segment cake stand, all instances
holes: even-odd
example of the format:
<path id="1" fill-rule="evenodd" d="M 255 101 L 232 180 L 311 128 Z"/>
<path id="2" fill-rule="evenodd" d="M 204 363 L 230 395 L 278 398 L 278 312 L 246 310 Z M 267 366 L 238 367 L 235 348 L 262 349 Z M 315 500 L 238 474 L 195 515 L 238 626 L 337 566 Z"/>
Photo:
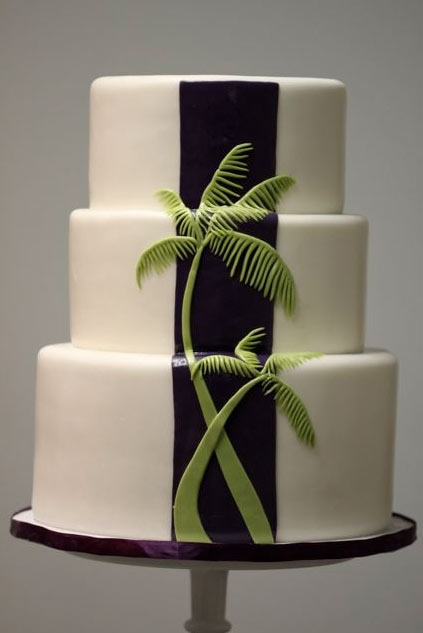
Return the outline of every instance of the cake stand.
<path id="1" fill-rule="evenodd" d="M 231 625 L 225 618 L 227 578 L 229 570 L 253 570 L 301 568 L 339 563 L 354 558 L 390 552 L 406 547 L 416 540 L 416 524 L 414 520 L 396 513 L 392 515 L 390 526 L 383 532 L 359 538 L 302 542 L 287 542 L 267 545 L 239 544 L 205 544 L 156 541 L 146 541 L 98 536 L 61 530 L 36 523 L 30 508 L 26 508 L 12 515 L 10 532 L 13 536 L 74 554 L 81 557 L 119 564 L 154 567 L 188 569 L 191 577 L 191 617 L 185 624 L 185 630 L 194 633 L 225 633 L 231 629 Z"/>

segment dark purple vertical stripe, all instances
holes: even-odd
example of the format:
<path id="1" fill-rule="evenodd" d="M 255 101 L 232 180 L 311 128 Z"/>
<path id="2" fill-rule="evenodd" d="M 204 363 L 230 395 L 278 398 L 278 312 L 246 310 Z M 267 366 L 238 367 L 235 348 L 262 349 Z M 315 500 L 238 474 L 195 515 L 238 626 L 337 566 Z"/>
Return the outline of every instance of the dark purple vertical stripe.
<path id="1" fill-rule="evenodd" d="M 276 163 L 276 139 L 279 84 L 271 82 L 235 81 L 212 81 L 194 82 L 182 81 L 180 85 L 180 131 L 181 147 L 180 170 L 180 194 L 186 205 L 192 208 L 197 208 L 202 194 L 209 182 L 213 173 L 226 153 L 237 144 L 248 142 L 253 144 L 254 150 L 249 161 L 250 172 L 246 182 L 247 189 L 261 181 L 274 175 Z"/>
<path id="2" fill-rule="evenodd" d="M 191 321 L 191 328 L 195 351 L 201 352 L 222 351 L 232 351 L 240 340 L 250 331 L 258 327 L 265 327 L 267 334 L 260 351 L 271 353 L 273 338 L 273 305 L 262 294 L 240 282 L 238 276 L 230 277 L 229 270 L 219 257 L 206 250 L 203 254 L 201 267 L 198 272 L 192 304 Z M 177 267 L 175 313 L 175 352 L 183 352 L 181 321 L 182 300 L 188 274 L 192 260 L 178 261 Z M 256 223 L 251 222 L 241 225 L 238 230 L 255 236 L 275 246 L 277 237 L 278 217 L 276 213 L 271 213 L 260 222 Z"/>
<path id="3" fill-rule="evenodd" d="M 226 432 L 236 451 L 260 498 L 272 529 L 276 534 L 276 490 L 275 483 L 276 461 L 276 413 L 273 398 L 263 396 L 260 387 L 255 387 L 247 395 L 231 416 L 226 426 Z M 206 430 L 204 419 L 194 390 L 185 358 L 181 353 L 173 357 L 172 367 L 175 426 L 173 488 L 173 499 L 175 498 L 177 487 L 185 469 Z M 251 542 L 248 532 L 225 481 L 216 457 L 214 454 L 205 473 L 199 497 L 199 511 L 205 529 L 214 542 L 229 543 Z M 226 374 L 209 376 L 206 381 L 218 411 L 236 391 L 244 384 L 246 380 Z"/>
<path id="4" fill-rule="evenodd" d="M 181 127 L 180 194 L 187 205 L 196 209 L 203 192 L 218 165 L 227 152 L 239 143 L 252 142 L 254 149 L 249 158 L 250 173 L 245 182 L 245 192 L 260 181 L 275 175 L 275 157 L 279 84 L 268 82 L 219 81 L 215 82 L 180 82 L 180 119 Z M 273 305 L 260 294 L 230 277 L 226 266 L 209 252 L 205 252 L 198 275 L 192 305 L 191 326 L 195 352 L 207 353 L 218 351 L 232 352 L 239 340 L 256 327 L 265 326 L 267 336 L 260 351 L 269 354 L 272 348 Z M 273 530 L 276 531 L 275 448 L 276 418 L 274 403 L 257 389 L 250 392 L 228 421 L 227 432 L 242 463 L 260 497 Z M 182 352 L 181 317 L 182 298 L 191 262 L 178 262 L 175 307 L 175 356 L 172 363 L 175 421 L 174 471 L 173 494 L 175 495 L 180 478 L 206 429 L 205 424 Z M 200 513 L 205 529 L 215 542 L 249 542 L 250 538 L 214 455 L 204 477 L 199 503 Z M 218 410 L 245 381 L 229 375 L 215 375 L 206 380 Z M 275 247 L 277 235 L 277 214 L 270 214 L 263 222 L 244 224 L 239 230 L 257 236 Z"/>
<path id="5" fill-rule="evenodd" d="M 245 191 L 263 180 L 275 175 L 277 121 L 279 85 L 271 82 L 222 81 L 206 82 L 180 82 L 180 195 L 188 206 L 196 208 L 203 192 L 223 157 L 238 143 L 251 142 L 254 148 L 248 160 L 249 174 L 245 182 Z M 263 326 L 269 334 L 267 341 L 267 352 L 272 348 L 273 306 L 256 291 L 239 283 L 236 278 L 230 279 L 225 265 L 209 252 L 205 252 L 203 262 L 198 276 L 193 304 L 191 328 L 196 351 L 231 350 L 245 333 L 258 326 Z M 178 262 L 176 289 L 175 316 L 175 352 L 183 351 L 180 319 L 183 293 L 190 266 L 189 262 Z M 241 226 L 240 230 L 257 236 L 275 246 L 277 234 L 277 214 L 269 216 L 264 222 Z"/>

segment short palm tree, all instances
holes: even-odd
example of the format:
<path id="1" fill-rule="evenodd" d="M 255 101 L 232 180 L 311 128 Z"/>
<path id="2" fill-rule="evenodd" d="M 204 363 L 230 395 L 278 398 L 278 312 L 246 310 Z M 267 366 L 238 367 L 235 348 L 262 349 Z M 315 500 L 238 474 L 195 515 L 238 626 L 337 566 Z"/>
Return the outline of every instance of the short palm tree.
<path id="1" fill-rule="evenodd" d="M 265 335 L 264 328 L 256 328 L 240 341 L 235 350 L 235 356 L 217 354 L 208 356 L 197 361 L 193 367 L 193 374 L 227 373 L 250 379 L 227 402 L 220 410 L 203 436 L 180 481 L 175 498 L 174 513 L 175 532 L 178 540 L 198 541 L 204 542 L 204 530 L 198 510 L 198 498 L 203 477 L 210 459 L 218 444 L 227 422 L 235 408 L 253 387 L 260 385 L 264 395 L 273 397 L 280 413 L 284 415 L 301 442 L 310 446 L 315 445 L 315 434 L 306 407 L 298 395 L 277 376 L 280 371 L 291 369 L 321 355 L 312 352 L 280 354 L 275 352 L 262 364 L 254 349 Z"/>
<path id="2" fill-rule="evenodd" d="M 259 222 L 272 212 L 284 193 L 295 183 L 290 176 L 276 176 L 259 183 L 242 196 L 242 181 L 248 175 L 247 158 L 253 146 L 248 142 L 234 147 L 223 159 L 204 192 L 197 210 L 187 208 L 178 194 L 170 190 L 159 190 L 158 196 L 175 225 L 178 234 L 158 241 L 142 253 L 137 264 L 136 275 L 140 289 L 144 278 L 153 272 L 160 273 L 177 260 L 192 259 L 182 301 L 182 335 L 184 351 L 190 370 L 193 383 L 206 425 L 210 427 L 218 413 L 201 371 L 195 371 L 196 361 L 191 332 L 191 308 L 196 279 L 204 250 L 208 248 L 224 262 L 229 269 L 231 276 L 237 275 L 240 281 L 262 293 L 269 300 L 279 302 L 288 316 L 293 314 L 295 307 L 295 284 L 290 270 L 275 249 L 265 241 L 238 231 L 238 227 L 246 222 Z M 272 530 L 259 497 L 224 430 L 221 431 L 219 441 L 215 446 L 218 462 L 230 491 L 254 543 L 267 543 L 273 540 Z M 197 526 L 197 540 L 210 541 L 209 537 L 199 522 Z M 177 537 L 186 540 L 184 533 Z"/>

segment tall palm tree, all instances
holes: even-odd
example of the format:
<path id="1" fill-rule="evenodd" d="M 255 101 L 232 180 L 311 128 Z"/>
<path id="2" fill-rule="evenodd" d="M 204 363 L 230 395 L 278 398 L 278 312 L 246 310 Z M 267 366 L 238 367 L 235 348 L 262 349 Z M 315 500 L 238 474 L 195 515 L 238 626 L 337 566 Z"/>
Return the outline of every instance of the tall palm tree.
<path id="1" fill-rule="evenodd" d="M 144 278 L 153 272 L 160 273 L 177 260 L 192 259 L 183 297 L 181 321 L 184 353 L 190 369 L 192 380 L 206 425 L 210 426 L 218 413 L 201 371 L 193 371 L 196 361 L 191 332 L 191 304 L 197 276 L 203 252 L 208 248 L 211 252 L 220 257 L 229 269 L 231 276 L 237 275 L 241 282 L 259 291 L 269 300 L 279 302 L 287 315 L 292 315 L 295 308 L 295 284 L 290 270 L 274 248 L 264 241 L 236 230 L 242 224 L 249 221 L 257 222 L 273 211 L 284 193 L 295 183 L 290 176 L 276 176 L 259 183 L 241 197 L 242 181 L 248 174 L 247 159 L 252 146 L 249 142 L 234 147 L 224 158 L 203 193 L 198 209 L 194 211 L 186 207 L 178 194 L 170 190 L 159 190 L 158 196 L 175 225 L 178 235 L 163 239 L 155 243 L 141 254 L 136 269 L 136 277 L 140 289 Z M 253 541 L 258 544 L 273 541 L 272 530 L 260 499 L 226 433 L 222 431 L 220 439 L 215 449 L 218 461 L 226 482 Z M 199 523 L 197 537 L 206 542 L 211 539 Z"/>
<path id="2" fill-rule="evenodd" d="M 280 354 L 271 354 L 263 365 L 254 350 L 265 334 L 264 328 L 256 328 L 240 341 L 235 349 L 235 357 L 218 354 L 205 357 L 195 363 L 193 367 L 193 378 L 199 373 L 203 375 L 223 372 L 250 379 L 226 403 L 220 410 L 204 434 L 179 483 L 175 498 L 174 513 L 175 532 L 178 540 L 203 542 L 203 534 L 204 530 L 198 510 L 198 498 L 203 477 L 210 459 L 218 444 L 230 415 L 252 388 L 260 385 L 265 396 L 272 396 L 280 413 L 284 415 L 300 441 L 309 446 L 315 446 L 315 434 L 305 405 L 294 391 L 278 377 L 278 372 L 288 369 L 293 369 L 321 354 L 311 352 Z"/>

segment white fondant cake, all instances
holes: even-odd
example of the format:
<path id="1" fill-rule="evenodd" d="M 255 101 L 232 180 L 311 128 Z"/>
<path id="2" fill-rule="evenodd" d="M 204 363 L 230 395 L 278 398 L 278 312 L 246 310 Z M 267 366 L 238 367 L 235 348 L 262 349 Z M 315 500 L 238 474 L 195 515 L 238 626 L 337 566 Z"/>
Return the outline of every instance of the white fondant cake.
<path id="1" fill-rule="evenodd" d="M 93 83 L 91 97 L 90 170 L 90 208 L 72 212 L 70 228 L 71 343 L 41 349 L 38 363 L 33 511 L 37 521 L 51 526 L 102 535 L 154 540 L 274 542 L 355 537 L 383 530 L 390 520 L 397 376 L 396 361 L 387 351 L 363 350 L 367 235 L 367 220 L 357 215 L 343 215 L 345 91 L 340 81 L 262 77 L 167 76 L 102 78 Z M 236 186 L 247 177 L 256 194 L 249 197 Z M 296 180 L 277 180 L 281 172 Z M 174 190 L 157 198 L 156 190 Z"/>

